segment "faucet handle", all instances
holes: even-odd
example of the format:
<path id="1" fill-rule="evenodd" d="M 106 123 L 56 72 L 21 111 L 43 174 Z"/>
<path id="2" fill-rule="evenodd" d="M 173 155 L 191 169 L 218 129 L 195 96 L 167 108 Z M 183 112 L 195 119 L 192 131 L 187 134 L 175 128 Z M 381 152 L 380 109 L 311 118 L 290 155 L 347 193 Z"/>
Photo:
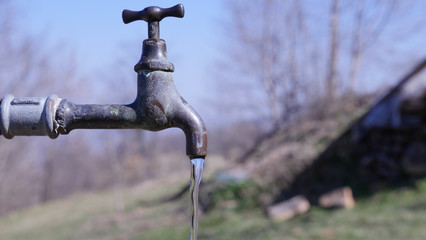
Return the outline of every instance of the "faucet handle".
<path id="1" fill-rule="evenodd" d="M 184 15 L 184 8 L 182 4 L 178 4 L 173 7 L 167 8 L 162 8 L 154 6 L 145 8 L 141 11 L 123 10 L 122 17 L 124 23 L 126 24 L 130 23 L 134 21 L 141 20 L 148 22 L 148 32 L 149 38 L 154 38 L 159 39 L 159 21 L 166 17 L 175 17 L 182 18 Z"/>

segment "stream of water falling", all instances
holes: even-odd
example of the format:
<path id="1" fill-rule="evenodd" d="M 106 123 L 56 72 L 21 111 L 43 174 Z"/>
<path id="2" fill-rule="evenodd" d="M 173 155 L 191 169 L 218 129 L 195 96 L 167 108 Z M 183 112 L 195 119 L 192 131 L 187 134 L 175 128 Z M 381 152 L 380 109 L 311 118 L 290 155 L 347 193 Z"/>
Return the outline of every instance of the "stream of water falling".
<path id="1" fill-rule="evenodd" d="M 197 240 L 198 220 L 199 215 L 198 210 L 198 195 L 199 185 L 201 181 L 203 171 L 204 163 L 204 159 L 199 158 L 197 159 L 192 159 L 191 162 L 191 166 L 190 189 L 191 211 L 190 234 L 190 240 Z"/>

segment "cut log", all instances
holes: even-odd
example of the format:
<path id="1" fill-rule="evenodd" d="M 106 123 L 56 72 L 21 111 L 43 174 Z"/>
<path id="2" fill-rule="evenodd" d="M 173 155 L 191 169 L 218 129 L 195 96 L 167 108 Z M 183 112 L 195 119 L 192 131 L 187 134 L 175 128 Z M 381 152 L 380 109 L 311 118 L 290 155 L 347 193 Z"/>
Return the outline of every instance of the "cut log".
<path id="1" fill-rule="evenodd" d="M 342 187 L 344 188 L 339 188 L 324 194 L 319 198 L 319 206 L 323 207 L 324 208 L 343 208 L 347 209 L 352 208 L 354 207 L 355 203 L 353 196 L 352 191 L 350 187 Z"/>
<path id="2" fill-rule="evenodd" d="M 288 200 L 273 205 L 269 207 L 268 206 L 267 212 L 269 217 L 275 220 L 280 221 L 285 221 L 302 214 L 308 211 L 310 207 L 310 204 L 308 200 L 303 196 L 299 195 L 292 198 Z"/>

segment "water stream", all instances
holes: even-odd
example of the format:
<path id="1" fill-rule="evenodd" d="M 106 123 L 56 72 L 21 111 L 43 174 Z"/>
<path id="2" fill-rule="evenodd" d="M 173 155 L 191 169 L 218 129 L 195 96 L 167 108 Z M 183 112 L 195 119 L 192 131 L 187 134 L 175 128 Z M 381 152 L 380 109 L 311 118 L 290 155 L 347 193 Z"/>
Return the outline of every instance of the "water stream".
<path id="1" fill-rule="evenodd" d="M 191 168 L 190 187 L 190 191 L 191 211 L 190 234 L 190 240 L 197 240 L 198 220 L 199 215 L 198 210 L 198 195 L 199 185 L 201 181 L 203 171 L 204 163 L 204 159 L 199 158 L 197 159 L 192 159 L 191 162 Z"/>

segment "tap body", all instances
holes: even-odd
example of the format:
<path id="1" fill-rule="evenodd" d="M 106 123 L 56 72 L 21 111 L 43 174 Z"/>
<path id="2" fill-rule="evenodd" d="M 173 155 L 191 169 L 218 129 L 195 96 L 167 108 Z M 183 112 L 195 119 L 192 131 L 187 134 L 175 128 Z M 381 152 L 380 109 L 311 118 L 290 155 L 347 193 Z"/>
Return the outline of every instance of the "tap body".
<path id="1" fill-rule="evenodd" d="M 171 72 L 157 71 L 144 71 L 138 73 L 138 89 L 137 96 L 133 103 L 123 105 L 113 104 L 109 105 L 87 104 L 75 104 L 67 100 L 52 96 L 48 98 L 16 98 L 10 95 L 1 100 L 0 111 L 0 131 L 7 139 L 16 136 L 34 136 L 46 135 L 54 139 L 60 134 L 66 134 L 75 129 L 140 129 L 154 131 L 159 131 L 167 128 L 178 127 L 184 131 L 186 139 L 186 153 L 191 158 L 205 157 L 207 152 L 207 132 L 203 121 L 197 112 L 180 96 L 175 87 Z"/>
<path id="2" fill-rule="evenodd" d="M 62 134 L 66 134 L 75 129 L 140 129 L 154 131 L 159 131 L 167 128 L 178 127 L 184 131 L 186 139 L 186 153 L 191 158 L 205 157 L 207 150 L 207 132 L 203 121 L 199 115 L 178 93 L 173 82 L 172 72 L 156 71 L 145 71 L 138 73 L 138 89 L 137 96 L 133 103 L 125 105 L 82 105 L 74 104 L 66 100 L 61 101 L 56 112 L 57 131 Z"/>
<path id="3" fill-rule="evenodd" d="M 138 71 L 138 90 L 136 98 L 133 103 L 123 105 L 113 104 L 109 105 L 87 104 L 75 104 L 67 100 L 58 98 L 54 96 L 46 99 L 40 98 L 15 98 L 9 95 L 2 99 L 0 112 L 1 120 L 0 128 L 2 135 L 9 139 L 15 136 L 47 135 L 54 139 L 60 134 L 66 134 L 75 129 L 140 129 L 154 131 L 159 131 L 167 128 L 176 127 L 184 131 L 186 139 L 186 153 L 191 158 L 204 158 L 207 153 L 207 132 L 203 121 L 199 115 L 179 94 L 175 87 L 171 72 L 156 70 L 152 71 Z M 19 109 L 15 110 L 17 105 Z"/>

